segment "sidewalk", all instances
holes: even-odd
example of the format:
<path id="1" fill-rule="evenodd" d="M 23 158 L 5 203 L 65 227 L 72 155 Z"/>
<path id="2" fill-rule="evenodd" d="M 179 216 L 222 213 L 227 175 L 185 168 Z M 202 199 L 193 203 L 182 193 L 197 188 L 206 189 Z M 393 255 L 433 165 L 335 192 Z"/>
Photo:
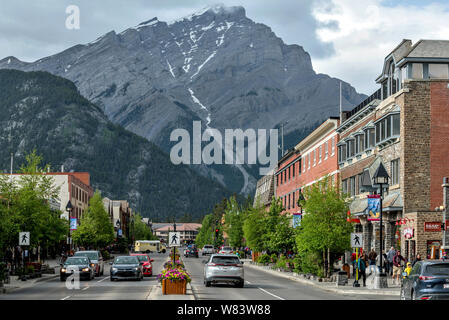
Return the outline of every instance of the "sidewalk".
<path id="1" fill-rule="evenodd" d="M 344 286 L 339 286 L 334 282 L 319 282 L 314 280 L 310 280 L 301 275 L 291 272 L 283 272 L 271 269 L 270 267 L 253 265 L 251 259 L 242 259 L 245 267 L 253 268 L 278 276 L 286 278 L 319 288 L 323 290 L 344 294 L 358 294 L 381 295 L 400 295 L 400 285 L 394 285 L 390 276 L 387 280 L 388 288 L 380 289 L 374 289 L 374 275 L 370 276 L 367 276 L 366 283 L 367 287 L 363 287 L 363 281 L 359 280 L 360 287 L 353 287 L 354 280 L 351 273 L 351 279 L 348 279 L 348 284 Z"/>

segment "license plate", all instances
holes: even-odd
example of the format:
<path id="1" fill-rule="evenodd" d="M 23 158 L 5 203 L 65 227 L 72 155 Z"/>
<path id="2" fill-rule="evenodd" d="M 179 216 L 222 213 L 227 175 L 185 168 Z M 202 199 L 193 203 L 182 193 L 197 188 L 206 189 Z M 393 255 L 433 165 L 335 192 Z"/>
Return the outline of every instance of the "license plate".
<path id="1" fill-rule="evenodd" d="M 448 289 L 449 289 L 449 284 L 443 284 L 443 288 Z"/>

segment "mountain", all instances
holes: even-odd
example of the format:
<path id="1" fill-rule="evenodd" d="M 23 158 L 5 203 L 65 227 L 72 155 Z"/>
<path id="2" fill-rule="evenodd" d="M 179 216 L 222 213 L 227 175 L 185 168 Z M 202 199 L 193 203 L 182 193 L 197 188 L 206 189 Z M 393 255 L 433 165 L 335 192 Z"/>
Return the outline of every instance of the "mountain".
<path id="1" fill-rule="evenodd" d="M 14 163 L 16 171 L 24 161 L 24 155 L 35 149 L 43 157 L 44 163 L 50 163 L 53 169 L 59 169 L 62 164 L 68 170 L 91 172 L 91 186 L 102 191 L 102 195 L 115 199 L 128 199 L 133 207 L 147 217 L 180 217 L 185 214 L 190 214 L 195 220 L 212 211 L 215 204 L 232 194 L 220 184 L 207 179 L 185 165 L 173 165 L 168 155 L 146 139 L 110 122 L 101 109 L 80 95 L 75 85 L 68 80 L 45 72 L 25 72 L 14 70 L 0 70 L 0 115 L 0 163 L 4 165 L 0 170 L 9 173 L 10 151 L 15 153 Z"/>
<path id="2" fill-rule="evenodd" d="M 153 142 L 168 153 L 175 142 L 170 142 L 170 133 L 177 128 L 184 128 L 191 132 L 193 120 L 202 120 L 203 128 L 210 127 L 221 130 L 239 128 L 267 129 L 276 128 L 288 121 L 284 129 L 286 134 L 307 133 L 314 129 L 312 125 L 339 113 L 339 80 L 324 74 L 317 74 L 312 67 L 310 55 L 300 45 L 286 45 L 268 26 L 253 21 L 247 17 L 243 7 L 214 6 L 178 20 L 167 23 L 154 18 L 119 33 L 112 31 L 85 45 L 77 45 L 55 55 L 30 63 L 20 61 L 12 56 L 0 60 L 0 68 L 17 69 L 27 71 L 43 70 L 72 80 L 85 97 L 102 108 L 110 120 Z M 203 175 L 213 178 L 234 191 L 246 194 L 253 192 L 258 175 L 255 166 L 209 166 L 195 165 L 195 169 Z M 343 105 L 351 107 L 367 96 L 358 93 L 350 84 L 342 82 Z"/>

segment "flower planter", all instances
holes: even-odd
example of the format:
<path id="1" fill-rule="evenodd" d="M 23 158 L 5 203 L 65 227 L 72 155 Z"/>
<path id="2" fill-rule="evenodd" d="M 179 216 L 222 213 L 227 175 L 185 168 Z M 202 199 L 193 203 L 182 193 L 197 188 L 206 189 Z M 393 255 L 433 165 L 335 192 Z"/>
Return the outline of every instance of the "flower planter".
<path id="1" fill-rule="evenodd" d="M 186 280 L 176 280 L 170 281 L 172 280 L 163 279 L 162 282 L 162 292 L 164 295 L 169 294 L 186 294 L 186 290 L 187 282 Z"/>

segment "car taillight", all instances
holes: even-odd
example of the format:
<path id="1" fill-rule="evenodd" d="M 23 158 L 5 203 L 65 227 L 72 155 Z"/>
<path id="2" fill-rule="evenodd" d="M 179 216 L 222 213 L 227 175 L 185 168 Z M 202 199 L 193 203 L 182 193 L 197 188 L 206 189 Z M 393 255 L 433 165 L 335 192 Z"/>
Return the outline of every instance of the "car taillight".
<path id="1" fill-rule="evenodd" d="M 436 278 L 432 276 L 419 276 L 419 280 L 425 280 L 423 281 L 427 280 L 430 280 Z"/>
<path id="2" fill-rule="evenodd" d="M 426 296 L 422 297 L 421 296 L 420 300 L 428 300 L 432 297 Z"/>

